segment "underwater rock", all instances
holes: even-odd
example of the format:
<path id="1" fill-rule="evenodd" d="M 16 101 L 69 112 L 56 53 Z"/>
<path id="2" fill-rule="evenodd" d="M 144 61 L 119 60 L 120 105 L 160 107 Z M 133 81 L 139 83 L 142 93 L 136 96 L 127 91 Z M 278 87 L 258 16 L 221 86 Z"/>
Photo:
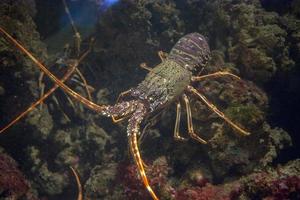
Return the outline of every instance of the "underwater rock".
<path id="1" fill-rule="evenodd" d="M 274 158 L 276 158 L 278 153 L 283 147 L 291 145 L 291 138 L 286 132 L 281 129 L 271 129 L 269 125 L 265 123 L 262 128 L 248 138 L 243 140 L 237 139 L 232 138 L 225 133 L 227 135 L 223 135 L 224 133 L 217 134 L 219 137 L 215 137 L 209 146 L 208 154 L 211 161 L 212 168 L 215 174 L 215 178 L 220 179 L 225 177 L 232 178 L 235 176 L 229 174 L 234 171 L 235 175 L 245 174 L 251 172 L 254 168 L 258 169 L 263 168 L 267 165 L 271 164 Z"/>
<path id="2" fill-rule="evenodd" d="M 270 168 L 258 171 L 241 178 L 237 180 L 218 185 L 213 185 L 209 183 L 200 186 L 195 183 L 189 185 L 182 188 L 176 190 L 176 200 L 187 199 L 204 200 L 209 199 L 220 200 L 229 199 L 227 200 L 240 199 L 283 199 L 298 199 L 300 192 L 300 178 L 299 174 L 300 166 L 300 160 L 296 160 L 288 163 L 283 166 L 279 166 L 274 168 Z"/>
<path id="3" fill-rule="evenodd" d="M 200 200 L 206 200 L 210 199 L 217 200 L 230 200 L 239 199 L 236 197 L 239 197 L 241 192 L 240 185 L 238 184 L 233 184 L 227 187 L 225 186 L 216 186 L 209 184 L 208 184 L 203 187 L 197 187 L 185 188 L 180 190 L 176 192 L 175 200 L 183 200 L 187 199 Z"/>
<path id="4" fill-rule="evenodd" d="M 136 166 L 132 164 L 121 163 L 118 168 L 118 174 L 117 178 L 118 184 L 121 184 L 122 190 L 126 198 L 124 199 L 142 199 L 149 195 L 140 179 L 137 175 L 138 172 Z M 168 165 L 167 161 L 165 157 L 159 157 L 151 164 L 147 164 L 147 168 L 146 172 L 150 182 L 152 188 L 163 196 L 162 199 L 169 199 L 172 195 L 172 187 L 169 185 L 167 177 L 171 170 Z"/>
<path id="5" fill-rule="evenodd" d="M 269 200 L 274 199 L 300 199 L 300 159 L 291 161 L 283 166 L 279 166 L 276 168 L 256 172 L 246 177 L 241 179 L 241 182 L 244 186 L 244 191 L 248 197 L 248 198 L 253 199 L 265 199 Z"/>
<path id="6" fill-rule="evenodd" d="M 12 45 L 10 44 L 1 36 L 0 39 L 0 62 L 1 66 L 0 70 L 1 78 L 1 87 L 6 91 L 5 98 L 1 98 L 1 122 L 8 122 L 12 117 L 17 115 L 24 108 L 32 103 L 34 97 L 38 97 L 39 95 L 35 87 L 31 82 L 31 80 L 37 78 L 39 71 L 29 58 L 25 56 Z M 1 1 L 0 14 L 0 26 L 2 27 L 10 33 L 19 41 L 32 52 L 39 57 L 39 59 L 43 61 L 47 59 L 46 47 L 40 40 L 39 34 L 36 30 L 36 26 L 33 20 L 34 14 L 36 13 L 34 0 L 27 0 L 9 1 L 5 0 Z"/>
<path id="7" fill-rule="evenodd" d="M 45 140 L 48 138 L 51 131 L 53 127 L 53 120 L 51 115 L 50 115 L 46 106 L 43 106 L 42 109 L 35 109 L 30 112 L 27 117 L 26 120 L 27 123 L 35 127 L 36 129 L 34 132 L 34 134 L 38 134 L 37 138 L 42 138 L 40 139 Z"/>
<path id="8" fill-rule="evenodd" d="M 284 148 L 292 145 L 292 141 L 291 138 L 287 132 L 280 128 L 274 128 L 272 129 L 269 124 L 265 123 L 263 125 L 263 131 L 267 134 L 267 138 L 261 138 L 260 141 L 261 144 L 267 145 L 267 148 L 266 148 L 262 158 L 259 162 L 262 166 L 262 167 L 266 166 L 271 163 L 276 158 L 277 158 L 279 152 Z"/>
<path id="9" fill-rule="evenodd" d="M 27 153 L 30 157 L 28 158 L 28 162 L 32 165 L 31 170 L 31 174 L 33 178 L 33 187 L 37 188 L 39 192 L 45 194 L 50 195 L 54 195 L 62 193 L 63 190 L 68 183 L 66 177 L 63 173 L 55 172 L 51 171 L 48 166 L 47 162 L 43 159 L 42 154 L 36 147 L 28 147 L 27 152 Z"/>
<path id="10" fill-rule="evenodd" d="M 85 191 L 85 198 L 92 199 L 98 199 L 109 196 L 112 192 L 110 188 L 114 187 L 114 181 L 116 177 L 117 171 L 117 165 L 116 163 L 112 163 L 110 164 L 98 165 L 93 168 L 90 175 L 88 180 L 85 183 L 84 187 L 86 188 Z M 121 196 L 118 198 L 121 199 Z"/>

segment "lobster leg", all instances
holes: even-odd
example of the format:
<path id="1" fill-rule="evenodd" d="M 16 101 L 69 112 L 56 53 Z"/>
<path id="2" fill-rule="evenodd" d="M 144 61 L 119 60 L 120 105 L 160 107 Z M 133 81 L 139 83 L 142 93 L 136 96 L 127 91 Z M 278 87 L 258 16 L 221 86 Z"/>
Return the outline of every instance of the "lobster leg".
<path id="1" fill-rule="evenodd" d="M 162 62 L 167 58 L 167 53 L 166 53 L 162 51 L 158 51 L 158 55 Z M 141 63 L 140 66 L 142 68 L 150 72 L 150 70 L 151 72 L 153 68 L 150 67 L 146 64 L 148 63 L 143 62 L 145 63 Z"/>
<path id="2" fill-rule="evenodd" d="M 179 134 L 180 121 L 181 113 L 181 107 L 180 102 L 177 102 L 176 107 L 176 118 L 174 132 L 174 139 L 180 141 L 184 141 L 187 139 L 182 137 Z"/>
<path id="3" fill-rule="evenodd" d="M 194 87 L 190 86 L 188 86 L 188 91 L 189 91 L 198 97 L 214 112 L 220 117 L 225 120 L 228 124 L 238 131 L 241 135 L 246 136 L 244 135 L 249 135 L 251 134 L 247 131 L 241 128 L 233 122 L 228 118 L 227 118 L 223 112 L 222 112 L 213 104 L 203 95 L 197 91 Z"/>
<path id="4" fill-rule="evenodd" d="M 92 101 L 92 98 L 89 87 L 88 86 L 87 82 L 85 78 L 81 72 L 77 67 L 75 70 L 76 72 L 79 76 L 82 81 L 85 88 L 86 92 L 87 95 L 89 100 Z"/>
<path id="5" fill-rule="evenodd" d="M 205 75 L 199 76 L 193 76 L 191 79 L 193 82 L 200 81 L 206 78 L 211 78 L 225 76 L 230 76 L 232 77 L 240 80 L 240 77 L 229 72 L 223 71 L 219 71 L 217 72 Z"/>
<path id="6" fill-rule="evenodd" d="M 141 62 L 140 67 L 150 72 L 152 69 L 153 68 L 149 67 L 145 62 L 143 63 L 142 64 Z"/>
<path id="7" fill-rule="evenodd" d="M 140 133 L 140 125 L 146 113 L 146 110 L 143 104 L 139 104 L 136 110 L 133 114 L 129 121 L 127 132 L 129 138 L 129 142 L 130 148 L 136 164 L 138 168 L 139 173 L 144 185 L 154 200 L 158 200 L 158 198 L 155 193 L 152 189 L 150 185 L 147 177 L 145 171 L 143 162 L 140 153 L 138 146 L 137 135 L 141 134 Z"/>
<path id="8" fill-rule="evenodd" d="M 120 100 L 121 99 L 126 96 L 131 92 L 130 89 L 125 91 L 120 93 L 116 101 L 117 104 Z"/>
<path id="9" fill-rule="evenodd" d="M 188 98 L 184 93 L 183 95 L 183 99 L 185 103 L 186 107 L 187 117 L 188 128 L 188 132 L 191 138 L 192 138 L 203 144 L 207 144 L 207 142 L 196 134 L 194 131 L 193 126 L 192 120 L 192 116 L 191 112 L 190 103 Z"/>
<path id="10" fill-rule="evenodd" d="M 128 116 L 124 116 L 120 118 L 119 118 L 112 116 L 111 116 L 113 123 L 118 123 L 126 119 Z"/>
<path id="11" fill-rule="evenodd" d="M 168 54 L 162 51 L 158 51 L 158 55 L 160 58 L 162 62 L 166 59 Z"/>

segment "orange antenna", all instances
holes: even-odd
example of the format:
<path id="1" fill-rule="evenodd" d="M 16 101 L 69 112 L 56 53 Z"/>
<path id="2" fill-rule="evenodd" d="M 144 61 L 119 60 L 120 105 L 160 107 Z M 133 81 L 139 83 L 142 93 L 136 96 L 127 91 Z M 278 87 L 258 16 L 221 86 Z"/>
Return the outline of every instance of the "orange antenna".
<path id="1" fill-rule="evenodd" d="M 78 195 L 77 200 L 83 200 L 83 192 L 82 187 L 79 176 L 75 169 L 71 166 L 70 167 L 70 168 L 72 171 L 76 179 L 76 181 L 78 189 Z"/>
<path id="2" fill-rule="evenodd" d="M 102 106 L 98 105 L 82 96 L 70 88 L 61 81 L 54 75 L 37 59 L 26 49 L 16 40 L 8 33 L 2 28 L 0 26 L 0 32 L 5 35 L 6 38 L 11 42 L 21 51 L 27 55 L 36 65 L 58 85 L 66 92 L 73 97 L 82 103 L 87 107 L 90 109 L 100 112 L 107 106 Z"/>
<path id="3" fill-rule="evenodd" d="M 135 131 L 130 137 L 130 147 L 134 158 L 139 171 L 139 173 L 144 184 L 146 188 L 150 194 L 153 199 L 155 200 L 159 200 L 159 198 L 158 198 L 153 190 L 150 185 L 147 177 L 145 171 L 144 166 L 140 153 L 137 143 L 137 135 Z"/>
<path id="4" fill-rule="evenodd" d="M 38 100 L 27 108 L 25 111 L 20 114 L 9 123 L 4 128 L 0 129 L 0 134 L 2 133 L 9 128 L 26 115 L 31 111 L 38 105 L 41 103 L 55 91 L 59 86 L 57 84 L 54 86 Z M 80 62 L 85 58 L 90 51 L 90 49 L 89 49 L 80 57 L 78 61 L 71 65 L 71 67 L 66 73 L 61 80 L 61 82 L 65 82 L 72 74 L 75 70 Z"/>

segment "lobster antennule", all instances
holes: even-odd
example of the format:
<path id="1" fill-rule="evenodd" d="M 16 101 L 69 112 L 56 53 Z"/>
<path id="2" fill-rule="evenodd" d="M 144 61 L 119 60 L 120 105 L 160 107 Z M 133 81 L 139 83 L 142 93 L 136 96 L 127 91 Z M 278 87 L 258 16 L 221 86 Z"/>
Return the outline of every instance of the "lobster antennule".
<path id="1" fill-rule="evenodd" d="M 82 103 L 87 107 L 91 109 L 101 113 L 101 111 L 107 106 L 103 105 L 98 105 L 91 101 L 90 101 L 76 92 L 74 91 L 66 85 L 48 70 L 46 67 L 25 48 L 7 32 L 1 27 L 0 28 L 0 32 L 13 44 L 21 51 L 29 57 L 44 73 L 50 77 L 50 79 L 58 85 L 66 92 L 73 97 Z"/>

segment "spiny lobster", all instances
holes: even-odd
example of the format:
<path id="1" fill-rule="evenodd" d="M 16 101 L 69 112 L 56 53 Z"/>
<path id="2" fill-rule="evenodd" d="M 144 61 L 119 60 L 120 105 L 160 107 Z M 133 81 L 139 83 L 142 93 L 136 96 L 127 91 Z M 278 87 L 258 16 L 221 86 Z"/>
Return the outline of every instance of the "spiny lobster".
<path id="1" fill-rule="evenodd" d="M 107 117 L 111 117 L 115 123 L 128 118 L 127 134 L 130 148 L 139 172 L 141 178 L 144 185 L 154 200 L 159 199 L 151 187 L 145 172 L 144 166 L 138 146 L 138 139 L 141 135 L 140 126 L 143 120 L 148 119 L 157 115 L 165 108 L 174 102 L 176 105 L 176 119 L 174 131 L 174 139 L 182 141 L 187 139 L 179 135 L 179 130 L 181 114 L 181 99 L 186 106 L 188 135 L 192 138 L 203 144 L 208 143 L 195 133 L 193 126 L 189 95 L 194 95 L 204 103 L 214 112 L 242 135 L 249 135 L 250 133 L 241 128 L 228 118 L 202 94 L 193 87 L 192 84 L 207 78 L 211 78 L 223 76 L 230 76 L 237 79 L 241 78 L 231 73 L 225 71 L 221 71 L 205 75 L 199 75 L 208 62 L 211 56 L 211 52 L 205 37 L 198 33 L 191 33 L 184 36 L 177 42 L 168 55 L 159 51 L 159 56 L 162 62 L 153 68 L 149 68 L 145 63 L 140 66 L 149 71 L 144 80 L 138 86 L 121 93 L 115 105 L 98 105 L 77 93 L 64 84 L 64 83 L 77 68 L 78 65 L 88 52 L 84 53 L 79 59 L 70 64 L 70 68 L 61 80 L 55 76 L 37 59 L 25 48 L 6 31 L 0 27 L 1 34 L 25 54 L 48 76 L 57 84 L 43 95 L 38 101 L 33 104 L 24 112 L 18 116 L 10 123 L 0 130 L 1 133 L 38 105 L 59 87 L 90 109 L 95 111 L 99 114 Z M 82 190 L 79 178 L 75 170 L 71 167 L 72 172 L 75 174 L 79 190 L 78 200 L 83 199 Z M 73 28 L 75 27 L 64 0 L 66 11 L 72 23 Z M 76 37 L 80 36 L 75 28 Z"/>

